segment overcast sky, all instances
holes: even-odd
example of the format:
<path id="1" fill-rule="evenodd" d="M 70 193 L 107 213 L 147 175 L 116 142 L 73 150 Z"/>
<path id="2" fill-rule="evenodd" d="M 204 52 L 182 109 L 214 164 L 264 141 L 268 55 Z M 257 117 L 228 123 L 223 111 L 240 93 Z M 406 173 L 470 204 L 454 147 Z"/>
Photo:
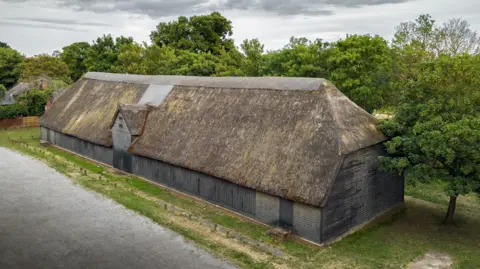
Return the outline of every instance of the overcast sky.
<path id="1" fill-rule="evenodd" d="M 258 38 L 265 44 L 267 49 L 278 49 L 287 43 L 290 36 L 303 36 L 311 39 L 320 38 L 330 41 L 345 37 L 346 33 L 371 34 L 378 34 L 390 40 L 394 31 L 394 27 L 401 22 L 415 19 L 419 14 L 428 13 L 439 23 L 454 17 L 460 17 L 469 21 L 474 30 L 480 30 L 480 0 L 0 0 L 0 41 L 6 42 L 12 47 L 29 56 L 41 53 L 50 53 L 74 42 L 83 41 L 90 42 L 97 37 L 106 34 L 132 36 L 137 41 L 148 41 L 150 33 L 160 21 L 170 21 L 181 15 L 205 14 L 217 10 L 233 22 L 234 30 L 234 38 L 237 45 L 245 38 Z"/>

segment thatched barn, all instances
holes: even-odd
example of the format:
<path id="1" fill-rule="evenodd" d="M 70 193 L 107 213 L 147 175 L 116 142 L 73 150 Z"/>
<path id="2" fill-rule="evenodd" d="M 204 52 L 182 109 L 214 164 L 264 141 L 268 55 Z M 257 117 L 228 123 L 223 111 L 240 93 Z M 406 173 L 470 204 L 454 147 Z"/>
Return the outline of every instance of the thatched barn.
<path id="1" fill-rule="evenodd" d="M 403 202 L 403 179 L 376 170 L 376 157 L 385 153 L 382 147 L 385 138 L 377 128 L 377 120 L 351 101 L 326 80 L 309 78 L 273 78 L 148 76 L 96 73 L 88 73 L 56 100 L 51 108 L 41 120 L 42 139 L 66 149 L 189 194 L 253 218 L 272 226 L 281 226 L 300 236 L 317 243 L 328 242 L 369 221 L 379 214 Z"/>

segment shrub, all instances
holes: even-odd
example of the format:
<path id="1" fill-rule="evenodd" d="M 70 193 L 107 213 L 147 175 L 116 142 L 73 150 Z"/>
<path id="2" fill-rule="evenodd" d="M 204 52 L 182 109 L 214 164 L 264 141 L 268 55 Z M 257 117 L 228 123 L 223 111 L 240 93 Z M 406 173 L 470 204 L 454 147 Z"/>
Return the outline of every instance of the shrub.
<path id="1" fill-rule="evenodd" d="M 26 105 L 24 104 L 11 104 L 13 105 L 0 106 L 0 119 L 16 118 L 16 117 L 20 116 L 24 116 L 28 115 L 28 109 Z"/>
<path id="2" fill-rule="evenodd" d="M 45 106 L 48 101 L 52 96 L 52 90 L 45 90 L 33 89 L 26 92 L 19 96 L 18 101 L 25 105 L 27 108 L 27 112 L 29 116 L 42 116 L 45 110 Z"/>

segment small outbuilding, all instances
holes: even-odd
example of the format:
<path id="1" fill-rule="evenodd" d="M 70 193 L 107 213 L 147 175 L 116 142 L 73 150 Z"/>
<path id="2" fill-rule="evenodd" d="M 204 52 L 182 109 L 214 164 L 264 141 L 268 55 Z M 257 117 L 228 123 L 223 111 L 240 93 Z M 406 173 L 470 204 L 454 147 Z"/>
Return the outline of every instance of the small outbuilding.
<path id="1" fill-rule="evenodd" d="M 385 154 L 382 144 L 386 139 L 379 130 L 376 119 L 351 101 L 328 81 L 314 78 L 276 78 L 149 76 L 96 73 L 88 73 L 54 102 L 50 110 L 41 120 L 42 139 L 85 156 L 189 194 L 256 219 L 273 227 L 279 226 L 316 243 L 328 242 L 374 219 L 377 215 L 403 203 L 404 185 L 403 179 L 378 171 L 376 158 Z"/>

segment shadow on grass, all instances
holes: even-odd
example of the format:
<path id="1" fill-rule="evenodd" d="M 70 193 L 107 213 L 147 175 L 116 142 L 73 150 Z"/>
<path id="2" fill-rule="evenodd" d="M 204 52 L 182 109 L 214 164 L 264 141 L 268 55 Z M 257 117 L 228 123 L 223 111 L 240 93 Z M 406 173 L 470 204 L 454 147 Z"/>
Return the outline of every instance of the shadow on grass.
<path id="1" fill-rule="evenodd" d="M 430 250 L 448 253 L 457 261 L 455 268 L 480 268 L 480 219 L 473 219 L 461 214 L 457 214 L 457 224 L 453 226 L 447 226 L 443 224 L 444 210 L 433 204 L 418 199 L 407 199 L 405 212 L 391 220 L 377 224 L 367 229 L 354 233 L 331 247 L 333 250 L 348 256 L 353 256 L 362 264 L 366 264 L 374 268 L 404 268 L 408 262 Z"/>

